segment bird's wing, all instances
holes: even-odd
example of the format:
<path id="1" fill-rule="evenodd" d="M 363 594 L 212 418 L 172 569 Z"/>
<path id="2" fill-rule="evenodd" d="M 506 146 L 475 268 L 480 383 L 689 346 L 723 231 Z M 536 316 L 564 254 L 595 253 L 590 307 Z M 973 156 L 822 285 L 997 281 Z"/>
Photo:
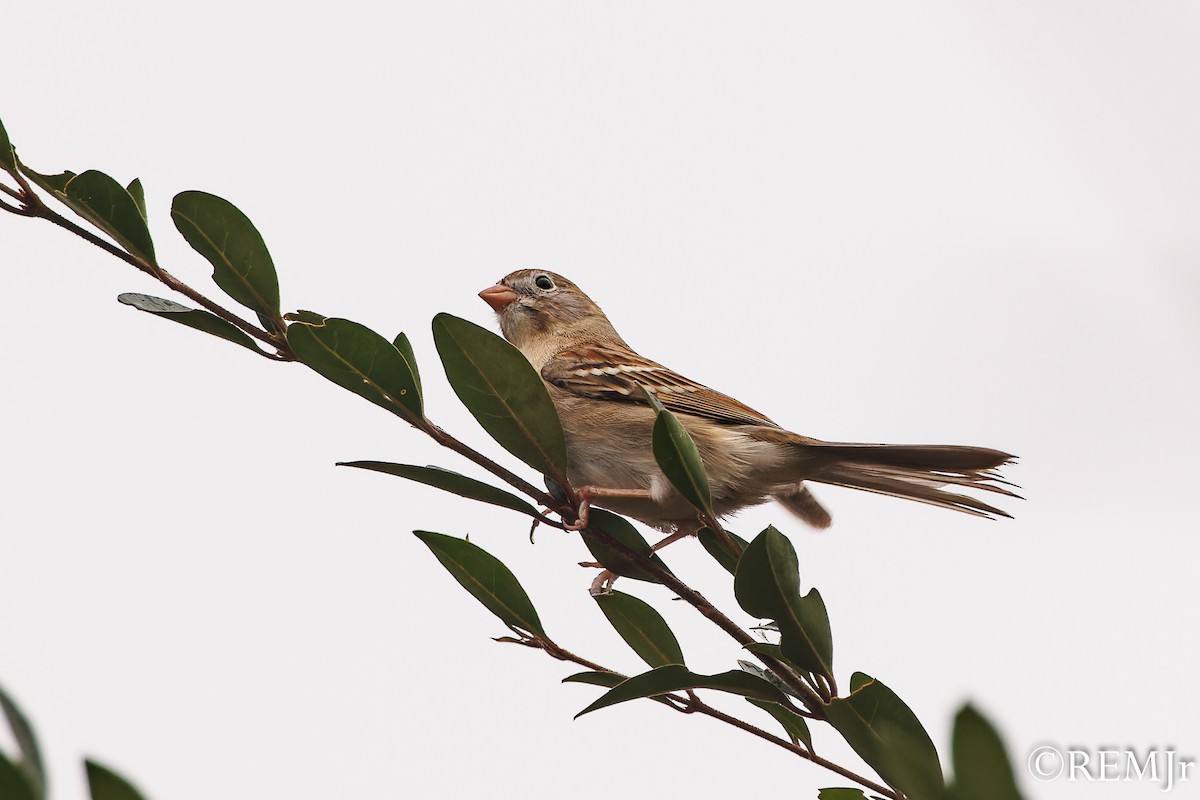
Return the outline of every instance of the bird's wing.
<path id="1" fill-rule="evenodd" d="M 704 417 L 722 424 L 745 424 L 778 427 L 773 421 L 753 409 L 734 399 L 684 377 L 662 365 L 644 358 L 628 348 L 620 345 L 590 343 L 561 351 L 543 366 L 540 374 L 547 383 L 579 396 L 612 401 L 648 404 L 637 385 L 654 394 L 665 407 L 674 412 Z"/>

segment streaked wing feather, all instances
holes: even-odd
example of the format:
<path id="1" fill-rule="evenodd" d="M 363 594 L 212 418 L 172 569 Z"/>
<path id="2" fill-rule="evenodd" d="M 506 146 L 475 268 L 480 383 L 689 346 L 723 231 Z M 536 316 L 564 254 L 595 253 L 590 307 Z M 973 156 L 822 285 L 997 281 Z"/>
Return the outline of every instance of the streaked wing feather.
<path id="1" fill-rule="evenodd" d="M 544 365 L 540 373 L 547 383 L 579 396 L 615 401 L 648 404 L 635 385 L 640 384 L 655 395 L 664 406 L 673 412 L 703 417 L 724 424 L 744 424 L 777 427 L 775 423 L 758 412 L 734 399 L 684 377 L 664 366 L 643 357 L 625 347 L 593 343 L 562 351 Z"/>

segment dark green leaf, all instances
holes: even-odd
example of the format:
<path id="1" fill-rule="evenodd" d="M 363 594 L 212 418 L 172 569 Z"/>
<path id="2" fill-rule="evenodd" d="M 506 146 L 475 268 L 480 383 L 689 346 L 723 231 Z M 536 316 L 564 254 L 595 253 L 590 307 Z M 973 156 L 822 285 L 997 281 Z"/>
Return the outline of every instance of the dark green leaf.
<path id="1" fill-rule="evenodd" d="M 952 738 L 953 796 L 962 800 L 1023 800 L 1017 785 L 1012 766 L 1000 735 L 987 719 L 971 705 L 967 704 L 956 714 Z"/>
<path id="2" fill-rule="evenodd" d="M 713 514 L 710 487 L 702 461 L 695 443 L 674 414 L 666 410 L 661 403 L 653 394 L 642 387 L 644 395 L 657 413 L 652 435 L 653 454 L 660 468 L 678 492 L 698 510 Z"/>
<path id="3" fill-rule="evenodd" d="M 595 595 L 594 599 L 612 626 L 638 656 L 652 668 L 673 664 L 684 664 L 684 658 L 676 637 L 660 614 L 648 604 L 634 596 L 615 591 L 609 594 Z"/>
<path id="4" fill-rule="evenodd" d="M 544 636 L 545 634 L 535 609 L 526 593 L 510 570 L 495 557 L 470 542 L 443 534 L 414 530 L 415 535 L 428 546 L 441 563 L 462 586 L 511 629 Z"/>
<path id="5" fill-rule="evenodd" d="M 22 171 L 35 183 L 108 235 L 129 252 L 155 264 L 154 246 L 146 222 L 135 200 L 128 191 L 108 175 L 94 170 L 89 170 L 77 175 L 69 171 L 56 175 L 40 175 L 21 164 Z"/>
<path id="6" fill-rule="evenodd" d="M 562 683 L 580 683 L 600 686 L 608 688 L 613 688 L 626 680 L 627 676 L 622 675 L 610 672 L 592 671 L 587 671 L 573 674 L 563 679 Z"/>
<path id="7" fill-rule="evenodd" d="M 38 743 L 31 726 L 23 713 L 2 688 L 0 688 L 0 709 L 6 719 L 21 756 L 17 766 L 22 770 L 35 797 L 44 797 L 46 793 L 46 777 Z M 0 787 L 4 780 L 0 777 Z M 0 797 L 5 796 L 0 791 Z"/>
<path id="8" fill-rule="evenodd" d="M 578 714 L 576 718 L 596 710 L 630 700 L 658 695 L 688 689 L 706 688 L 754 698 L 777 702 L 783 702 L 783 695 L 769 684 L 742 671 L 733 670 L 715 675 L 702 675 L 691 672 L 681 665 L 667 665 L 632 677 L 610 690 Z"/>
<path id="9" fill-rule="evenodd" d="M 29 782 L 28 774 L 11 761 L 4 753 L 0 751 L 0 797 L 4 800 L 41 800 L 41 795 L 36 795 Z"/>
<path id="10" fill-rule="evenodd" d="M 738 660 L 737 663 L 740 669 L 763 679 L 770 683 L 785 694 L 799 698 L 800 696 L 797 692 L 783 682 L 781 678 L 769 669 L 745 660 Z M 753 652 L 767 654 L 774 658 L 784 661 L 778 646 L 760 643 L 753 645 L 747 645 L 745 649 Z"/>
<path id="11" fill-rule="evenodd" d="M 507 450 L 533 468 L 564 485 L 567 460 L 565 440 L 560 421 L 542 378 L 516 348 L 486 329 L 452 315 L 440 313 L 433 320 L 434 340 L 450 384 L 459 398 L 489 435 Z"/>
<path id="12" fill-rule="evenodd" d="M 138 309 L 243 346 L 256 352 L 263 353 L 250 336 L 229 322 L 203 310 L 193 309 L 166 299 L 135 293 L 123 293 L 117 297 L 119 302 Z"/>
<path id="13" fill-rule="evenodd" d="M 213 280 L 224 292 L 237 302 L 272 319 L 280 317 L 279 283 L 273 261 L 260 234 L 253 224 L 240 210 L 223 198 L 200 191 L 185 191 L 175 196 L 172 203 L 171 218 L 185 240 L 214 266 Z"/>
<path id="14" fill-rule="evenodd" d="M 338 466 L 347 466 L 379 472 L 404 478 L 441 489 L 463 497 L 521 512 L 537 519 L 540 515 L 534 506 L 511 493 L 458 473 L 436 467 L 425 467 L 374 461 L 356 461 L 352 462 L 339 462 Z"/>
<path id="15" fill-rule="evenodd" d="M 593 556 L 602 566 L 620 576 L 650 582 L 659 582 L 657 577 L 638 560 L 630 558 L 604 540 L 600 533 L 606 534 L 634 553 L 648 559 L 663 569 L 669 571 L 665 564 L 631 523 L 618 515 L 593 507 L 589 513 L 589 526 L 580 532 L 583 542 Z"/>
<path id="16" fill-rule="evenodd" d="M 871 677 L 856 673 L 851 684 L 859 687 L 845 698 L 835 698 L 825 707 L 828 720 L 864 761 L 874 769 L 888 784 L 904 793 L 912 800 L 940 800 L 944 793 L 944 783 L 940 762 L 932 741 L 911 709 L 890 689 Z"/>
<path id="17" fill-rule="evenodd" d="M 739 562 L 735 576 L 735 596 L 740 606 L 748 613 L 775 621 L 781 631 L 781 649 L 785 658 L 803 669 L 832 677 L 832 636 L 823 601 L 815 588 L 802 598 L 799 593 L 798 559 L 790 541 L 772 526 L 763 531 L 745 550 Z"/>
<path id="18" fill-rule="evenodd" d="M 423 397 L 423 389 L 416 359 L 411 343 L 405 334 L 401 332 L 395 338 L 393 342 L 394 347 L 403 355 L 410 367 L 418 393 Z"/>
<path id="19" fill-rule="evenodd" d="M 16 156 L 2 121 L 0 121 L 0 168 L 10 173 L 15 175 L 18 171 Z"/>
<path id="20" fill-rule="evenodd" d="M 423 419 L 423 409 L 420 394 L 408 363 L 389 341 L 362 325 L 345 319 L 329 318 L 318 324 L 295 322 L 286 329 L 288 342 L 296 356 L 307 366 L 333 382 L 412 422 Z"/>
<path id="21" fill-rule="evenodd" d="M 88 782 L 90 790 L 91 800 L 143 800 L 143 796 L 126 780 L 114 772 L 91 760 L 86 760 L 85 764 Z"/>
<path id="22" fill-rule="evenodd" d="M 698 539 L 706 551 L 727 571 L 731 574 L 735 574 L 739 557 L 730 552 L 720 535 L 708 527 L 699 529 Z M 735 534 L 726 531 L 729 537 L 744 551 L 750 543 Z"/>
<path id="23" fill-rule="evenodd" d="M 851 788 L 826 788 L 819 790 L 818 800 L 867 800 L 867 797 L 862 790 Z"/>
<path id="24" fill-rule="evenodd" d="M 778 704 L 747 697 L 747 701 L 768 713 L 780 723 L 793 743 L 802 743 L 811 749 L 812 744 L 811 737 L 805 718 Z"/>
<path id="25" fill-rule="evenodd" d="M 297 322 L 310 325 L 323 325 L 329 317 L 307 310 L 299 310 L 284 315 L 284 319 L 290 322 Z"/>
<path id="26" fill-rule="evenodd" d="M 139 178 L 135 178 L 126 188 L 134 202 L 143 220 L 148 221 L 148 215 L 143 186 Z"/>

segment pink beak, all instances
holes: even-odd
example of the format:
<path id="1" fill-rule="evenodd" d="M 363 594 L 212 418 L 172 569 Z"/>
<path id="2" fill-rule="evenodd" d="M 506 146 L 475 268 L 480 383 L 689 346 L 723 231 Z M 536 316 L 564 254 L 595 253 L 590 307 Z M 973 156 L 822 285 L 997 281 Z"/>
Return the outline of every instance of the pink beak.
<path id="1" fill-rule="evenodd" d="M 505 308 L 517 299 L 517 294 L 510 288 L 499 283 L 480 292 L 479 297 L 485 301 L 495 312 L 499 313 Z"/>

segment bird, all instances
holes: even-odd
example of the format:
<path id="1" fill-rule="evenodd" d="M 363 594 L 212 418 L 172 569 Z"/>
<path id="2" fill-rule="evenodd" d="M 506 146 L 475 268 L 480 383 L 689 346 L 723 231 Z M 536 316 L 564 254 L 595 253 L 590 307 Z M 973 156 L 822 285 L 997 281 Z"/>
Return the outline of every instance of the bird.
<path id="1" fill-rule="evenodd" d="M 972 489 L 1019 498 L 997 471 L 1016 457 L 1000 450 L 973 446 L 846 443 L 825 441 L 793 433 L 747 405 L 640 355 L 622 338 L 600 307 L 573 282 L 551 271 L 520 268 L 478 294 L 496 312 L 503 337 L 524 355 L 542 378 L 562 422 L 567 451 L 566 479 L 594 504 L 666 532 L 696 532 L 698 512 L 674 487 L 658 466 L 651 445 L 656 412 L 646 394 L 650 394 L 675 415 L 696 444 L 710 484 L 714 515 L 719 519 L 772 499 L 815 529 L 829 528 L 833 517 L 811 492 L 808 483 L 828 484 L 907 499 L 986 518 L 1011 517 L 1006 511 L 956 489 Z"/>

